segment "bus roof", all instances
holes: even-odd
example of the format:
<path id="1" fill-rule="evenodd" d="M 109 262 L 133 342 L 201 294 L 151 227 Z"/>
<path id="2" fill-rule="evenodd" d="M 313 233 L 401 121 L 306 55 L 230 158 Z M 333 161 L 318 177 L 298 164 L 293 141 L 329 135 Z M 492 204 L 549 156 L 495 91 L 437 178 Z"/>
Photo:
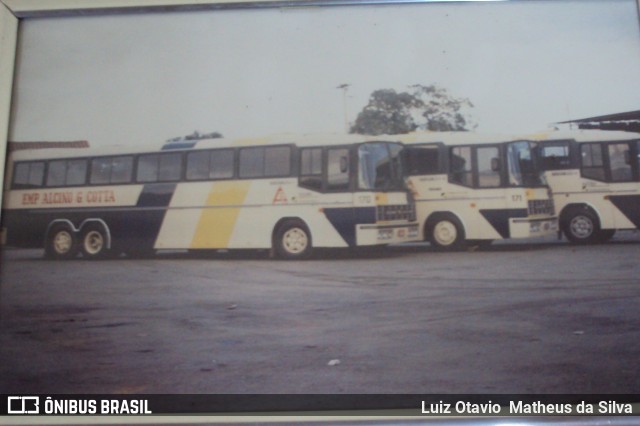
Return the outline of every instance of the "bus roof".
<path id="1" fill-rule="evenodd" d="M 349 134 L 308 134 L 304 135 L 288 134 L 277 134 L 264 137 L 244 138 L 231 139 L 223 138 L 172 141 L 160 144 L 116 145 L 78 149 L 60 148 L 52 148 L 33 150 L 28 149 L 15 151 L 11 153 L 13 161 L 65 158 L 75 158 L 146 153 L 155 153 L 165 151 L 185 151 L 218 148 L 232 148 L 248 146 L 266 146 L 271 145 L 294 144 L 301 147 L 308 146 L 347 145 L 371 141 L 381 141 L 396 142 L 399 136 L 372 136 Z"/>
<path id="2" fill-rule="evenodd" d="M 562 131 L 550 130 L 527 135 L 468 132 L 419 132 L 397 135 L 383 135 L 373 136 L 353 134 L 278 134 L 262 137 L 240 138 L 235 139 L 221 138 L 194 140 L 182 140 L 163 143 L 141 145 L 115 145 L 77 149 L 64 148 L 28 149 L 11 152 L 12 161 L 64 158 L 135 154 L 179 150 L 193 150 L 219 148 L 231 148 L 247 146 L 261 146 L 287 144 L 294 144 L 300 147 L 310 146 L 347 145 L 374 141 L 397 142 L 408 144 L 431 143 L 442 143 L 446 145 L 456 145 L 502 143 L 521 140 L 543 141 L 548 140 L 600 141 L 605 140 L 631 140 L 640 138 L 640 134 L 631 132 L 592 130 Z"/>
<path id="3" fill-rule="evenodd" d="M 516 135 L 491 133 L 483 133 L 463 131 L 454 131 L 450 132 L 415 132 L 404 135 L 388 136 L 396 141 L 408 144 L 433 143 L 442 143 L 446 145 L 464 145 L 481 144 L 502 143 L 516 141 L 526 139 Z"/>
<path id="4" fill-rule="evenodd" d="M 537 141 L 541 141 L 574 140 L 578 142 L 614 141 L 619 140 L 623 141 L 628 140 L 640 139 L 640 134 L 638 133 L 621 131 L 611 131 L 582 129 L 580 130 L 550 130 L 528 135 L 526 139 L 531 139 Z"/>

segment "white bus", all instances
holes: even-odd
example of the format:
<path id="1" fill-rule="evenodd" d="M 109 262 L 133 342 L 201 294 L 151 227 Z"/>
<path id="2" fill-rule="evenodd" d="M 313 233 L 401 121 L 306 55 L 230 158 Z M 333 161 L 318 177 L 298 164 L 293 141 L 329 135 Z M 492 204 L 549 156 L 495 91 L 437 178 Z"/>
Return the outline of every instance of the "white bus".
<path id="1" fill-rule="evenodd" d="M 84 258 L 97 258 L 124 252 L 132 254 L 149 253 L 159 249 L 271 249 L 279 258 L 308 258 L 313 248 L 370 246 L 409 241 L 416 238 L 415 207 L 405 184 L 400 157 L 402 146 L 395 142 L 370 141 L 364 136 L 318 136 L 302 137 L 280 136 L 259 139 L 180 141 L 146 150 L 134 146 L 78 150 L 50 149 L 14 152 L 9 161 L 2 215 L 3 236 L 9 246 L 44 247 L 47 257 L 63 259 L 73 258 L 80 252 Z"/>
<path id="2" fill-rule="evenodd" d="M 640 134 L 627 132 L 590 130 L 563 132 L 555 131 L 534 135 L 534 139 L 540 141 L 540 154 L 546 178 L 553 192 L 555 204 L 559 214 L 561 230 L 569 241 L 580 244 L 599 242 L 603 242 L 611 238 L 617 230 L 640 229 Z"/>
<path id="3" fill-rule="evenodd" d="M 405 158 L 409 187 L 414 193 L 420 235 L 439 250 L 458 249 L 468 245 L 487 245 L 498 239 L 539 237 L 557 233 L 557 220 L 551 195 L 538 166 L 534 142 L 502 136 L 481 135 L 469 132 L 448 132 L 444 133 L 417 133 L 404 136 L 397 139 L 405 145 Z"/>

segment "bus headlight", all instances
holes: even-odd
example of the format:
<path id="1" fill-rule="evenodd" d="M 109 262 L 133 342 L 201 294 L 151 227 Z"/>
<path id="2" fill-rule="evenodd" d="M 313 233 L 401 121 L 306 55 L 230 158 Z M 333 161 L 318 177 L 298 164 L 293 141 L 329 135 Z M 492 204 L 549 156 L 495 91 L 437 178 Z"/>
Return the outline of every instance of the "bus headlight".
<path id="1" fill-rule="evenodd" d="M 540 223 L 538 222 L 532 222 L 534 223 L 530 223 L 530 231 L 531 233 L 535 233 L 540 232 Z"/>

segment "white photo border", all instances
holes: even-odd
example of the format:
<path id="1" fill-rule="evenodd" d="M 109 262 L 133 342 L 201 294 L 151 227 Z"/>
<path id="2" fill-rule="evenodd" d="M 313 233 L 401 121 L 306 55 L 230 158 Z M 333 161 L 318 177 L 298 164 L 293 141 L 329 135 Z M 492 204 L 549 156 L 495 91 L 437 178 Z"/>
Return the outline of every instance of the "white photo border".
<path id="1" fill-rule="evenodd" d="M 524 2 L 532 0 L 262 0 L 258 1 L 236 0 L 0 0 L 0 188 L 4 188 L 4 174 L 7 151 L 9 129 L 12 109 L 11 105 L 15 68 L 15 59 L 19 42 L 19 21 L 26 19 L 68 16 L 77 16 L 174 11 L 185 11 L 233 9 L 343 6 L 389 4 L 430 3 L 440 3 L 451 2 L 460 3 L 486 1 L 491 2 L 503 1 Z M 382 417 L 369 417 L 365 413 L 364 417 L 332 417 L 333 421 L 374 420 L 386 419 Z M 539 419 L 527 419 L 520 423 L 532 425 L 546 424 L 544 417 Z M 243 422 L 254 421 L 261 417 L 242 416 L 234 418 L 234 422 Z M 327 420 L 326 413 L 307 417 L 305 421 Z M 583 420 L 577 424 L 591 425 L 597 422 L 597 418 Z M 281 417 L 272 417 L 271 422 L 286 421 L 291 419 L 285 415 Z M 215 422 L 229 420 L 224 417 L 210 418 L 206 421 Z M 169 416 L 161 419 L 160 423 L 181 419 Z M 129 424 L 132 419 L 115 417 L 114 422 L 123 421 Z M 640 0 L 636 0 L 638 16 L 640 22 Z M 391 411 L 387 420 L 396 418 Z M 628 419 L 621 419 L 623 424 Z M 70 419 L 62 417 L 62 421 Z"/>

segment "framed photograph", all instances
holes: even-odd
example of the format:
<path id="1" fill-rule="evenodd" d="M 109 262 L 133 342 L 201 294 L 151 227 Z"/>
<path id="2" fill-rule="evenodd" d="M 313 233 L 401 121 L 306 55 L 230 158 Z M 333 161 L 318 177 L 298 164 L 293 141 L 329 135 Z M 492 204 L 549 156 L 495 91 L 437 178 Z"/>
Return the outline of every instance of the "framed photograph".
<path id="1" fill-rule="evenodd" d="M 71 413 L 62 398 L 47 414 L 129 414 L 234 411 L 401 409 L 417 417 L 440 415 L 595 415 L 638 414 L 640 335 L 637 309 L 640 242 L 640 111 L 640 0 L 427 1 L 0 0 L 0 179 L 3 195 L 0 277 L 0 394 L 33 395 L 78 394 L 84 402 Z M 97 394 L 116 394 L 113 400 L 90 397 Z"/>

